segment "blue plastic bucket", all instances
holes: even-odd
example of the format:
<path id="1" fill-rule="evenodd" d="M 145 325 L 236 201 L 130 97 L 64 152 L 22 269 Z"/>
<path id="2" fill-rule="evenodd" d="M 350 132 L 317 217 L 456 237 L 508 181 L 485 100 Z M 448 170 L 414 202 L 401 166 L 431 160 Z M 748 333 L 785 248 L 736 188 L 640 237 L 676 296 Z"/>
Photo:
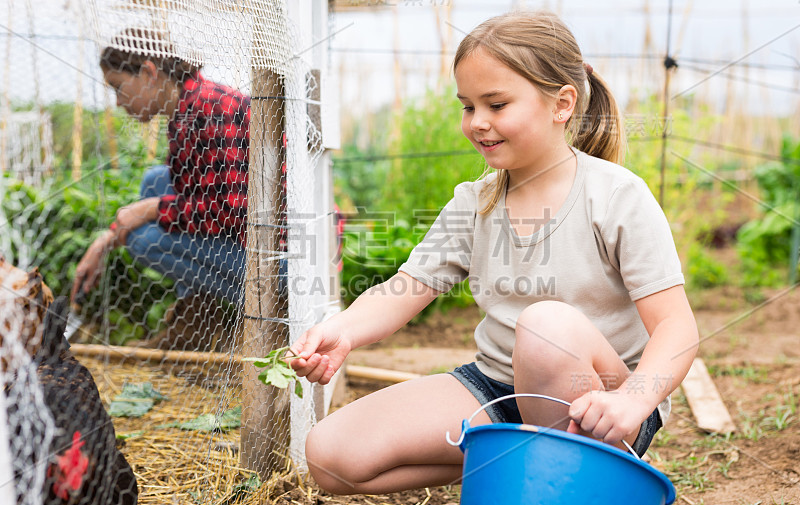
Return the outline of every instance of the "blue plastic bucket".
<path id="1" fill-rule="evenodd" d="M 634 454 L 628 454 L 612 446 L 586 437 L 557 430 L 530 425 L 503 423 L 470 427 L 469 423 L 480 410 L 497 401 L 518 396 L 530 396 L 554 400 L 569 405 L 566 402 L 541 395 L 516 394 L 500 398 L 483 406 L 464 422 L 459 442 L 449 442 L 460 447 L 464 454 L 461 500 L 461 505 L 577 505 L 615 505 L 619 504 L 660 505 L 671 504 L 675 499 L 674 487 L 668 478 Z"/>

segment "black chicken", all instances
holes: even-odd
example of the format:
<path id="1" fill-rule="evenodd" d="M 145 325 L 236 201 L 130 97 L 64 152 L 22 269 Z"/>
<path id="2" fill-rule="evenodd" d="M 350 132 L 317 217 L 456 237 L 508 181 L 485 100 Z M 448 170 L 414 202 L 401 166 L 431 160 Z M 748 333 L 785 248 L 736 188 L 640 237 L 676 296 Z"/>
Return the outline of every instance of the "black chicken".
<path id="1" fill-rule="evenodd" d="M 44 317 L 42 344 L 35 356 L 40 384 L 44 394 L 44 400 L 55 421 L 56 433 L 52 441 L 48 462 L 44 494 L 44 505 L 135 505 L 138 500 L 138 488 L 133 471 L 121 452 L 116 447 L 116 439 L 113 424 L 101 401 L 99 393 L 91 373 L 75 359 L 69 350 L 69 344 L 64 336 L 69 308 L 68 299 L 59 296 L 50 304 Z"/>

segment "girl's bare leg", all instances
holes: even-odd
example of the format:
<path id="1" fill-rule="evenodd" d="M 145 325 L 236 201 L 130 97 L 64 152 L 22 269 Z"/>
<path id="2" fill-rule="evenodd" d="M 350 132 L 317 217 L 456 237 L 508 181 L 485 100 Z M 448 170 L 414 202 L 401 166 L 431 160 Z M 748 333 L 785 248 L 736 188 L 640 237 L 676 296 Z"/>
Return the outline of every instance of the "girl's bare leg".
<path id="1" fill-rule="evenodd" d="M 613 348 L 599 330 L 581 312 L 569 305 L 560 302 L 546 301 L 531 305 L 523 311 L 517 321 L 515 346 L 512 357 L 515 379 L 515 392 L 544 394 L 571 402 L 591 390 L 613 390 L 620 386 L 629 375 L 629 370 Z M 517 398 L 523 420 L 527 423 L 566 430 L 569 424 L 568 407 L 547 400 Z M 625 440 L 632 444 L 638 433 L 633 433 Z"/>
<path id="2" fill-rule="evenodd" d="M 313 428 L 307 439 L 306 454 L 310 471 L 320 487 L 335 494 L 377 494 L 409 489 L 457 483 L 461 476 L 463 458 L 461 450 L 446 443 L 445 435 L 448 430 L 452 439 L 457 440 L 460 433 L 462 420 L 470 416 L 480 405 L 473 395 L 454 377 L 448 374 L 439 374 L 397 384 L 362 398 L 329 415 Z M 491 422 L 487 414 L 483 411 L 471 422 L 473 426 Z"/>

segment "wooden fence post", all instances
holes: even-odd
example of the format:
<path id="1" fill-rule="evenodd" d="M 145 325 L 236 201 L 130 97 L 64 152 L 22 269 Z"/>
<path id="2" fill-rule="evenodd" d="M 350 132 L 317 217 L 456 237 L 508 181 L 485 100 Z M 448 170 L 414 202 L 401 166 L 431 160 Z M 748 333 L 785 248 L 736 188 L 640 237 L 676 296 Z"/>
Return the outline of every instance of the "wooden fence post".
<path id="1" fill-rule="evenodd" d="M 284 148 L 282 140 L 284 129 L 284 94 L 282 77 L 270 69 L 253 67 L 250 131 L 248 194 L 247 254 L 244 298 L 242 355 L 264 357 L 270 350 L 288 345 L 287 302 L 278 289 L 280 233 L 283 193 L 281 166 L 284 159 Z M 242 394 L 241 465 L 257 472 L 265 479 L 285 464 L 280 455 L 285 455 L 290 444 L 289 391 L 266 386 L 256 379 L 260 370 L 249 364 L 244 364 L 242 378 Z"/>

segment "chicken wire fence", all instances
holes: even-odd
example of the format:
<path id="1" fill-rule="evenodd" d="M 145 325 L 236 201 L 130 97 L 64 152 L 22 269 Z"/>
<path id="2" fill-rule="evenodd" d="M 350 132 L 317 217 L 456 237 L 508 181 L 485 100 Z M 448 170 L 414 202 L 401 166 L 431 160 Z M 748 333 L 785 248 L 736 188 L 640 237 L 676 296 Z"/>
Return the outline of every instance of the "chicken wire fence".
<path id="1" fill-rule="evenodd" d="M 10 0 L 0 14 L 0 170 L 0 255 L 2 259 L 2 394 L 0 398 L 0 497 L 13 496 L 17 503 L 136 503 L 188 503 L 215 503 L 252 494 L 273 471 L 305 468 L 303 445 L 309 428 L 326 412 L 330 391 L 302 380 L 283 390 L 260 381 L 260 369 L 242 358 L 262 358 L 296 340 L 307 328 L 338 310 L 335 220 L 328 153 L 336 128 L 327 88 L 328 2 L 287 2 L 283 0 L 88 0 L 81 2 Z M 284 386 L 280 365 L 263 377 Z M 3 457 L 15 462 L 9 471 Z"/>

